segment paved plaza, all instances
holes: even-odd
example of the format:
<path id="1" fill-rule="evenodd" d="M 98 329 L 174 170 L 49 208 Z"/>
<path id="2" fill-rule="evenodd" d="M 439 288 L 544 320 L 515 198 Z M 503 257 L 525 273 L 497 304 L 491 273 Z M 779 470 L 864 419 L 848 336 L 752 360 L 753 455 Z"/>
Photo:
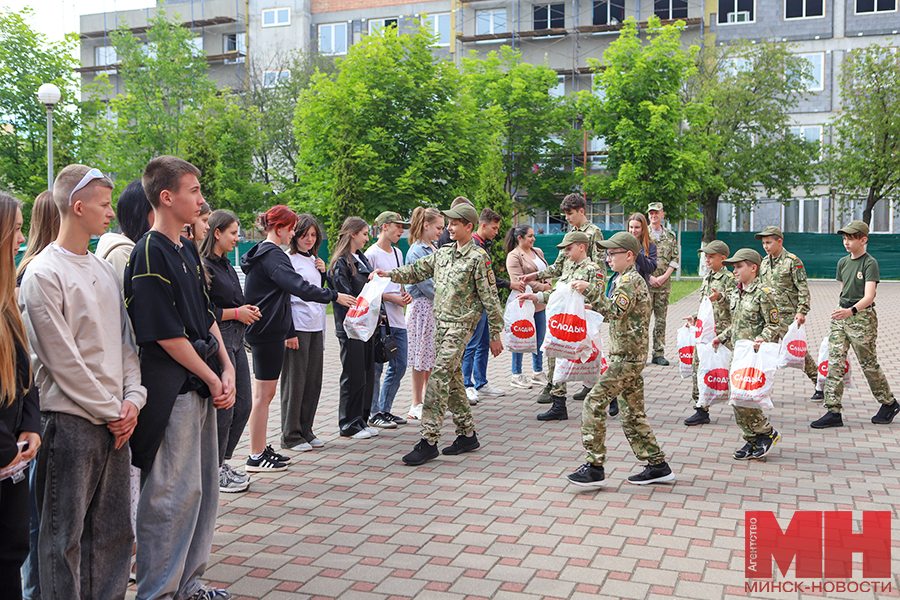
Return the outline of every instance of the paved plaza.
<path id="1" fill-rule="evenodd" d="M 474 453 L 438 459 L 419 467 L 408 467 L 399 460 L 420 438 L 415 422 L 366 441 L 340 439 L 337 428 L 338 380 L 341 368 L 330 316 L 326 335 L 325 380 L 315 433 L 327 444 L 322 450 L 297 455 L 287 472 L 254 476 L 249 494 L 223 495 L 208 579 L 241 598 L 286 599 L 537 599 L 795 597 L 810 595 L 849 598 L 898 597 L 899 553 L 895 499 L 900 493 L 900 472 L 895 468 L 900 424 L 876 427 L 869 420 L 878 409 L 852 356 L 856 389 L 846 391 L 843 429 L 811 430 L 808 423 L 825 413 L 820 403 L 809 401 L 814 388 L 799 369 L 778 372 L 771 421 L 783 438 L 765 461 L 736 462 L 730 454 L 743 443 L 729 406 L 714 405 L 711 424 L 688 429 L 681 421 L 691 413 L 689 380 L 680 380 L 675 362 L 675 330 L 699 303 L 696 291 L 670 308 L 667 355 L 673 366 L 648 365 L 644 372 L 648 418 L 678 478 L 673 484 L 634 486 L 624 480 L 640 469 L 616 419 L 609 421 L 607 488 L 587 492 L 567 484 L 563 477 L 584 462 L 580 436 L 580 404 L 569 398 L 569 421 L 542 423 L 535 420 L 537 390 L 523 391 L 509 387 L 510 354 L 489 361 L 489 382 L 508 391 L 505 397 L 483 400 L 473 409 L 482 448 Z M 785 526 L 795 510 L 894 511 L 894 576 L 890 593 L 747 593 L 744 575 L 744 514 L 745 510 L 772 510 Z M 880 322 L 878 356 L 895 391 L 900 391 L 900 283 L 880 284 L 877 299 Z M 811 351 L 817 351 L 840 291 L 836 282 L 811 281 L 813 311 L 808 323 Z M 392 412 L 405 415 L 410 402 L 408 372 Z M 270 442 L 278 449 L 279 412 L 277 395 L 270 420 Z M 452 421 L 446 420 L 441 447 L 455 439 Z M 853 579 L 864 580 L 859 563 Z M 246 436 L 237 453 L 246 456 Z"/>

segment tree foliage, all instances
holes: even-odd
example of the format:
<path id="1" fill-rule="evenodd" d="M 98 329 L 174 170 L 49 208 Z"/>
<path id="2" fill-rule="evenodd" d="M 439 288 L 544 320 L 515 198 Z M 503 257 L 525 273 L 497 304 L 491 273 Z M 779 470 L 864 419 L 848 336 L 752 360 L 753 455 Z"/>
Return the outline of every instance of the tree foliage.
<path id="1" fill-rule="evenodd" d="M 511 196 L 504 187 L 505 178 L 503 168 L 504 157 L 497 146 L 487 152 L 479 170 L 479 184 L 474 203 L 479 211 L 484 208 L 490 208 L 501 215 L 499 233 L 491 245 L 491 254 L 492 264 L 495 274 L 505 279 L 510 279 L 506 267 L 506 260 L 507 252 L 503 244 L 503 239 L 506 233 L 511 227 L 514 208 Z M 505 301 L 509 290 L 501 290 L 501 299 Z"/>

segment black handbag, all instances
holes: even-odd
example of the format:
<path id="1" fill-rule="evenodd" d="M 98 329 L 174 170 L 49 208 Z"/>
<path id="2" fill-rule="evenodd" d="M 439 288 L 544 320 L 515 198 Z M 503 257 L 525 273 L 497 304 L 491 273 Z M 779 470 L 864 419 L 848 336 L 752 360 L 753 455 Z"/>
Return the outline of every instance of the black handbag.
<path id="1" fill-rule="evenodd" d="M 384 323 L 376 329 L 374 355 L 374 361 L 381 364 L 389 362 L 396 357 L 399 351 L 399 345 L 392 333 L 386 313 L 384 313 Z"/>

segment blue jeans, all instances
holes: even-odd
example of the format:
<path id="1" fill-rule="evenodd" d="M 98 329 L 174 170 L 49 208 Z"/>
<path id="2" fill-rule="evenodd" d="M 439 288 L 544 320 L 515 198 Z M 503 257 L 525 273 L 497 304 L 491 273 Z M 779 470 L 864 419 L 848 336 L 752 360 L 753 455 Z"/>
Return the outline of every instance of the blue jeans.
<path id="1" fill-rule="evenodd" d="M 533 371 L 536 373 L 542 371 L 543 359 L 542 353 L 540 349 L 543 343 L 546 331 L 546 311 L 542 310 L 534 314 L 537 344 L 538 351 L 532 354 L 532 359 Z M 523 353 L 512 353 L 512 374 L 517 375 L 522 373 L 522 367 Z"/>
<path id="2" fill-rule="evenodd" d="M 463 355 L 462 368 L 465 387 L 479 389 L 485 386 L 488 382 L 486 373 L 489 353 L 490 331 L 488 326 L 486 313 L 483 313 L 470 340 L 467 344 Z"/>
<path id="3" fill-rule="evenodd" d="M 373 416 L 379 413 L 390 413 L 394 400 L 406 371 L 408 360 L 408 338 L 406 329 L 391 328 L 391 331 L 399 346 L 396 357 L 387 363 L 388 367 L 385 374 L 383 383 L 380 387 L 376 385 L 372 401 L 371 413 Z M 376 384 L 381 378 L 384 364 L 375 362 L 375 378 Z"/>

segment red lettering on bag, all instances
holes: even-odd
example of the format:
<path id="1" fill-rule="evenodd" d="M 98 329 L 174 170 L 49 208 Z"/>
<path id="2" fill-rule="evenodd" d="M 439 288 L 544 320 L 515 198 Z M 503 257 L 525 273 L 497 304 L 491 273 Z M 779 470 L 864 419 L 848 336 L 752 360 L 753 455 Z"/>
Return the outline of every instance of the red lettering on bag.
<path id="1" fill-rule="evenodd" d="M 356 305 L 348 310 L 347 315 L 348 318 L 354 318 L 359 317 L 364 315 L 368 312 L 369 308 L 369 304 L 367 300 L 361 296 L 358 297 Z"/>
<path id="2" fill-rule="evenodd" d="M 807 351 L 807 343 L 801 340 L 793 340 L 789 342 L 787 348 L 789 353 L 797 357 L 804 357 Z"/>
<path id="3" fill-rule="evenodd" d="M 696 319 L 695 322 L 695 338 L 699 340 L 701 338 L 703 331 L 703 321 L 699 319 Z"/>
<path id="4" fill-rule="evenodd" d="M 766 382 L 766 378 L 764 372 L 756 368 L 751 367 L 747 367 L 737 370 L 731 374 L 731 385 L 738 389 L 751 391 L 762 388 Z"/>
<path id="5" fill-rule="evenodd" d="M 728 389 L 729 378 L 727 369 L 721 368 L 710 370 L 704 377 L 704 384 L 711 389 L 718 391 L 724 391 Z"/>
<path id="6" fill-rule="evenodd" d="M 571 314 L 557 314 L 549 319 L 548 327 L 555 338 L 569 342 L 576 342 L 586 339 L 586 320 Z"/>
<path id="7" fill-rule="evenodd" d="M 535 335 L 535 327 L 530 321 L 522 319 L 512 324 L 511 330 L 515 337 L 523 339 L 529 339 Z"/>
<path id="8" fill-rule="evenodd" d="M 687 365 L 692 364 L 693 357 L 694 353 L 694 346 L 688 346 L 683 348 L 679 349 L 679 357 L 682 363 Z"/>
<path id="9" fill-rule="evenodd" d="M 819 364 L 818 371 L 823 377 L 827 377 L 828 373 L 828 361 L 826 360 Z M 845 361 L 845 366 L 844 375 L 846 375 L 850 368 L 850 364 L 849 361 Z"/>
<path id="10" fill-rule="evenodd" d="M 608 363 L 606 357 L 601 358 L 601 376 L 608 368 Z"/>
<path id="11" fill-rule="evenodd" d="M 578 360 L 570 361 L 577 364 L 584 364 L 591 363 L 595 361 L 599 354 L 599 350 L 596 345 L 592 343 L 592 351 L 590 357 L 586 361 Z"/>

